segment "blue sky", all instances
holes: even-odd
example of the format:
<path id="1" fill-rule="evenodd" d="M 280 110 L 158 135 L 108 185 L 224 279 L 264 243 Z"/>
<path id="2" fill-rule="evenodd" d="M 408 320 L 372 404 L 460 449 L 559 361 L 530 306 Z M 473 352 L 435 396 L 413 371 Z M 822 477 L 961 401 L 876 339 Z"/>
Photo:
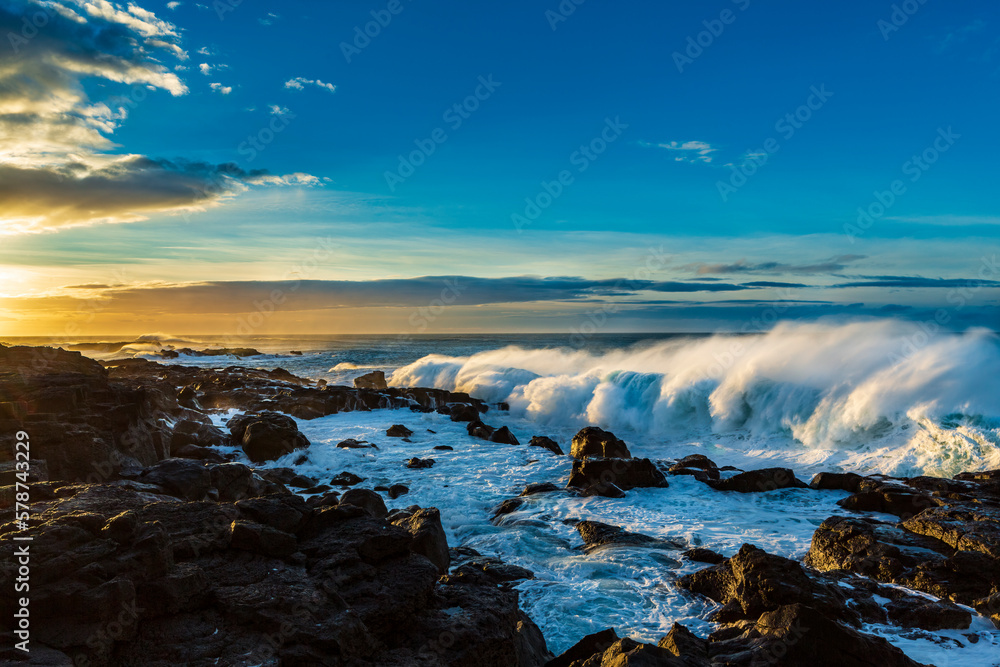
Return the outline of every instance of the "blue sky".
<path id="1" fill-rule="evenodd" d="M 594 309 L 616 304 L 608 329 L 673 330 L 734 328 L 777 301 L 783 317 L 899 316 L 925 320 L 946 308 L 951 329 L 980 324 L 996 328 L 1000 275 L 995 263 L 1000 216 L 995 184 L 1000 60 L 1000 10 L 981 2 L 811 3 L 744 0 L 707 3 L 437 2 L 140 3 L 143 9 L 97 0 L 48 3 L 0 0 L 3 57 L 16 65 L 7 83 L 13 102 L 0 106 L 0 168 L 8 185 L 0 184 L 0 332 L 40 332 L 66 327 L 80 299 L 103 304 L 81 330 L 107 334 L 124 326 L 135 292 L 156 305 L 130 331 L 181 326 L 187 332 L 224 332 L 255 303 L 234 280 L 287 291 L 296 277 L 320 282 L 318 292 L 299 306 L 286 305 L 258 331 L 412 331 L 412 311 L 434 300 L 444 276 L 632 281 L 613 293 L 574 285 L 565 293 L 509 297 L 509 283 L 477 284 L 483 296 L 461 296 L 428 325 L 429 330 L 565 330 Z M 653 249 L 660 256 L 650 281 L 706 285 L 704 291 L 659 293 L 635 282 Z M 344 281 L 361 281 L 387 297 L 382 308 L 356 303 Z M 177 318 L 193 285 L 211 307 Z M 30 37 L 22 26 L 41 10 L 50 18 Z M 439 276 L 402 292 L 397 281 Z M 386 24 L 365 42 L 357 30 L 375 32 L 373 12 Z M 710 282 L 742 286 L 729 292 L 707 290 Z M 411 173 L 400 166 L 400 155 L 421 162 Z M 875 215 L 858 225 L 859 208 Z"/>

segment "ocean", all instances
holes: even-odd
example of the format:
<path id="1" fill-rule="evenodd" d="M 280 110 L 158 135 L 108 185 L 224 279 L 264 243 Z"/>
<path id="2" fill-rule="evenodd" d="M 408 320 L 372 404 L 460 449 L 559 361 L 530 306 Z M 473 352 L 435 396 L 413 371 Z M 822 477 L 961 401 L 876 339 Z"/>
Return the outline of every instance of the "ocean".
<path id="1" fill-rule="evenodd" d="M 584 425 L 599 425 L 624 439 L 635 456 L 669 460 L 699 453 L 736 468 L 791 467 L 804 482 L 819 471 L 951 476 L 960 471 L 1000 468 L 1000 340 L 993 331 L 974 330 L 958 334 L 931 334 L 916 324 L 884 320 L 843 324 L 782 324 L 765 333 L 745 335 L 497 335 L 288 337 L 242 340 L 264 354 L 253 357 L 158 356 L 161 349 L 207 349 L 232 342 L 213 337 L 149 336 L 126 343 L 87 339 L 57 342 L 99 359 L 142 356 L 168 363 L 208 366 L 281 367 L 301 376 L 343 385 L 374 369 L 384 370 L 394 386 L 430 386 L 467 392 L 492 404 L 508 403 L 509 412 L 491 408 L 483 420 L 494 426 L 508 425 L 523 445 L 534 435 L 549 435 L 567 451 L 573 434 Z M 744 542 L 796 560 L 805 556 L 814 530 L 829 516 L 848 513 L 835 505 L 847 492 L 787 489 L 755 494 L 718 492 L 688 476 L 673 476 L 667 489 L 634 489 L 621 499 L 545 494 L 531 497 L 516 511 L 492 522 L 494 508 L 532 483 L 565 483 L 572 462 L 540 448 L 499 445 L 469 438 L 464 425 L 437 413 L 379 411 L 346 413 L 298 423 L 312 443 L 303 462 L 295 452 L 269 465 L 291 467 L 323 481 L 345 470 L 365 478 L 362 487 L 405 483 L 411 492 L 387 503 L 390 508 L 414 505 L 439 507 L 450 545 L 466 546 L 534 571 L 535 578 L 518 584 L 522 603 L 557 655 L 583 636 L 613 624 L 619 634 L 654 642 L 677 621 L 704 635 L 714 603 L 674 588 L 672 581 L 701 567 L 668 551 L 632 548 L 583 552 L 574 521 L 593 520 L 733 555 Z M 1000 631 L 977 615 L 970 630 L 931 632 L 887 626 L 868 626 L 918 661 L 940 665 L 991 665 L 1000 650 Z M 410 443 L 384 437 L 385 429 L 398 422 L 415 431 Z M 338 449 L 335 444 L 347 438 L 367 439 L 380 449 Z M 436 459 L 432 469 L 410 470 L 402 464 L 412 456 Z M 232 415 L 215 416 L 220 426 Z"/>

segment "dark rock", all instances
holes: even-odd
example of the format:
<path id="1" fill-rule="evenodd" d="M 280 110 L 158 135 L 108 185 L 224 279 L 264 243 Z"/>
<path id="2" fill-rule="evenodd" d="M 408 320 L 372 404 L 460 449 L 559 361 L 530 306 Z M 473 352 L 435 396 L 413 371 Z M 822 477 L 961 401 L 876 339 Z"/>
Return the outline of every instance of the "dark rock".
<path id="1" fill-rule="evenodd" d="M 678 549 L 684 546 L 676 542 L 627 531 L 619 527 L 592 521 L 581 521 L 575 526 L 584 542 L 584 548 L 588 552 L 601 548 L 616 546 L 642 547 Z"/>
<path id="2" fill-rule="evenodd" d="M 896 515 L 904 518 L 913 516 L 929 508 L 938 506 L 938 501 L 928 494 L 917 493 L 907 490 L 899 490 L 884 487 L 880 490 L 862 491 L 854 494 L 837 502 L 838 505 L 848 510 L 887 513 Z"/>
<path id="3" fill-rule="evenodd" d="M 212 425 L 192 420 L 182 420 L 175 425 L 171 437 L 170 445 L 171 451 L 187 445 L 193 445 L 203 447 L 217 447 L 229 444 L 229 439 L 222 430 Z"/>
<path id="4" fill-rule="evenodd" d="M 489 426 L 477 419 L 478 420 L 468 423 L 467 430 L 470 436 L 480 439 L 489 440 L 495 430 L 493 427 Z"/>
<path id="5" fill-rule="evenodd" d="M 354 486 L 364 481 L 366 479 L 348 471 L 343 471 L 331 479 L 330 484 L 343 487 Z"/>
<path id="6" fill-rule="evenodd" d="M 386 380 L 384 371 L 376 370 L 355 378 L 354 383 L 354 387 L 362 389 L 368 389 L 378 391 L 383 391 L 388 390 L 388 386 Z"/>
<path id="7" fill-rule="evenodd" d="M 814 489 L 821 490 L 844 490 L 853 493 L 857 492 L 864 478 L 860 475 L 853 473 L 839 473 L 823 472 L 815 475 L 810 482 L 809 486 Z"/>
<path id="8" fill-rule="evenodd" d="M 236 501 L 258 493 L 262 490 L 255 482 L 253 471 L 245 465 L 238 463 L 228 463 L 212 466 L 210 472 L 211 485 L 219 491 L 219 499 L 225 501 Z"/>
<path id="9" fill-rule="evenodd" d="M 139 478 L 141 482 L 158 486 L 164 489 L 172 495 L 188 500 L 202 500 L 212 486 L 212 476 L 208 468 L 202 463 L 186 459 L 167 459 L 143 470 Z"/>
<path id="10" fill-rule="evenodd" d="M 769 468 L 740 473 L 728 478 L 708 481 L 709 486 L 721 491 L 736 491 L 741 493 L 764 492 L 786 488 L 808 488 L 808 486 L 796 478 L 792 470 L 785 468 Z"/>
<path id="11" fill-rule="evenodd" d="M 709 642 L 705 639 L 699 638 L 683 625 L 675 622 L 667 635 L 660 639 L 656 646 L 667 650 L 672 654 L 680 659 L 680 663 L 686 667 L 706 667 L 710 666 L 709 649 Z"/>
<path id="12" fill-rule="evenodd" d="M 423 459 L 413 457 L 406 462 L 406 467 L 412 469 L 424 469 L 432 467 L 435 463 L 435 460 L 431 458 Z"/>
<path id="13" fill-rule="evenodd" d="M 453 422 L 468 422 L 479 421 L 481 413 L 477 406 L 466 404 L 450 405 L 450 417 Z"/>
<path id="14" fill-rule="evenodd" d="M 714 564 L 724 563 L 726 559 L 723 555 L 711 550 L 703 548 L 692 548 L 681 554 L 692 561 Z"/>
<path id="15" fill-rule="evenodd" d="M 526 502 L 520 498 L 510 498 L 502 502 L 495 511 L 493 515 L 494 520 L 500 516 L 509 514 L 515 512 Z"/>
<path id="16" fill-rule="evenodd" d="M 260 524 L 243 521 L 235 521 L 231 526 L 231 548 L 264 555 L 284 558 L 297 551 L 297 543 L 294 535 Z"/>
<path id="17" fill-rule="evenodd" d="M 445 445 L 439 445 L 441 446 L 436 446 L 432 449 L 442 451 L 453 451 L 454 449 L 453 447 Z"/>
<path id="18" fill-rule="evenodd" d="M 552 438 L 545 436 L 533 436 L 528 446 L 532 446 L 541 447 L 546 449 L 557 455 L 563 455 L 564 453 L 561 448 Z"/>
<path id="19" fill-rule="evenodd" d="M 353 505 L 363 509 L 376 518 L 383 518 L 388 515 L 388 511 L 384 502 L 380 496 L 373 490 L 352 488 L 344 492 L 340 497 L 339 505 Z"/>
<path id="20" fill-rule="evenodd" d="M 495 431 L 490 435 L 489 440 L 496 443 L 514 445 L 520 445 L 520 443 L 508 427 L 504 426 Z"/>
<path id="21" fill-rule="evenodd" d="M 438 569 L 439 573 L 444 574 L 448 572 L 450 561 L 449 550 L 444 530 L 441 523 L 439 510 L 435 508 L 425 508 L 416 511 L 408 516 L 393 519 L 392 523 L 408 530 L 413 537 L 411 550 L 428 558 Z"/>
<path id="22" fill-rule="evenodd" d="M 618 641 L 619 637 L 613 628 L 608 629 L 586 636 L 557 657 L 546 663 L 544 667 L 573 667 L 574 663 L 581 663 L 598 654 L 602 654 Z"/>
<path id="23" fill-rule="evenodd" d="M 386 431 L 386 435 L 389 437 L 407 438 L 413 435 L 413 431 L 402 425 L 397 424 L 392 426 Z"/>
<path id="24" fill-rule="evenodd" d="M 251 461 L 261 463 L 276 459 L 294 450 L 310 446 L 309 440 L 299 431 L 295 420 L 287 416 L 272 412 L 263 412 L 258 414 L 246 414 L 234 418 L 226 425 L 230 431 L 233 443 L 241 447 Z"/>
<path id="25" fill-rule="evenodd" d="M 337 445 L 338 448 L 352 449 L 371 448 L 379 449 L 374 445 L 366 441 L 359 441 L 353 438 L 341 441 Z"/>
<path id="26" fill-rule="evenodd" d="M 604 495 L 617 493 L 611 487 L 626 491 L 634 488 L 647 487 L 665 488 L 669 486 L 663 474 L 650 459 L 579 459 L 574 462 L 567 486 L 579 489 L 587 495 Z"/>
<path id="27" fill-rule="evenodd" d="M 911 598 L 890 601 L 885 607 L 889 620 L 895 625 L 907 628 L 918 628 L 932 632 L 947 629 L 968 629 L 971 623 L 972 617 L 971 613 L 956 605 L 946 602 L 938 602 L 927 600 L 916 601 Z"/>
<path id="28" fill-rule="evenodd" d="M 400 484 L 392 484 L 388 489 L 388 495 L 390 499 L 395 499 L 401 496 L 409 493 L 409 489 L 407 486 Z"/>
<path id="29" fill-rule="evenodd" d="M 519 495 L 523 497 L 543 493 L 555 492 L 561 490 L 556 484 L 550 483 L 539 483 L 537 484 L 531 484 L 525 487 L 525 489 Z"/>
<path id="30" fill-rule="evenodd" d="M 572 439 L 571 456 L 576 459 L 593 458 L 618 458 L 629 459 L 631 455 L 625 443 L 609 432 L 594 426 L 582 428 Z"/>

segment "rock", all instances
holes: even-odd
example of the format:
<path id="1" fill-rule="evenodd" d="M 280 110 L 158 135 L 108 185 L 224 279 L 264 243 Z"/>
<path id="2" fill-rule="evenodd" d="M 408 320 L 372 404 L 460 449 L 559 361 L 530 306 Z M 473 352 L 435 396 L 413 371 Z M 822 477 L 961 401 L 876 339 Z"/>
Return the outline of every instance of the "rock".
<path id="1" fill-rule="evenodd" d="M 246 414 L 233 418 L 228 424 L 233 444 L 240 446 L 253 463 L 261 463 L 277 459 L 295 450 L 308 447 L 311 442 L 299 431 L 294 418 L 272 412 L 264 412 L 257 414 Z"/>
<path id="2" fill-rule="evenodd" d="M 827 490 L 832 489 L 848 491 L 854 493 L 858 491 L 861 483 L 865 478 L 860 475 L 853 473 L 837 473 L 823 472 L 815 475 L 810 482 L 809 486 L 814 489 L 821 490 Z"/>
<path id="3" fill-rule="evenodd" d="M 706 456 L 699 454 L 694 454 L 683 458 L 669 467 L 669 473 L 676 475 L 694 475 L 699 481 L 706 482 L 709 480 L 718 480 L 720 476 L 719 470 L 715 463 Z"/>
<path id="4" fill-rule="evenodd" d="M 338 443 L 336 447 L 341 448 L 350 449 L 373 448 L 378 449 L 378 447 L 373 444 L 366 441 L 361 441 L 354 439 L 347 439 Z"/>
<path id="5" fill-rule="evenodd" d="M 561 448 L 552 438 L 545 436 L 533 436 L 528 446 L 532 446 L 541 447 L 546 449 L 557 455 L 563 455 L 564 453 Z"/>
<path id="6" fill-rule="evenodd" d="M 162 488 L 172 495 L 188 500 L 202 500 L 212 486 L 212 476 L 208 468 L 202 463 L 185 459 L 167 459 L 143 470 L 139 478 L 141 482 L 158 486 Z"/>
<path id="7" fill-rule="evenodd" d="M 193 445 L 185 445 L 179 448 L 171 448 L 171 454 L 172 458 L 192 459 L 210 463 L 224 463 L 228 460 L 215 450 L 210 448 Z"/>
<path id="8" fill-rule="evenodd" d="M 631 455 L 625 443 L 609 432 L 594 426 L 590 426 L 582 429 L 573 437 L 571 449 L 571 456 L 576 459 L 593 458 L 616 458 L 629 459 Z"/>
<path id="9" fill-rule="evenodd" d="M 453 422 L 468 422 L 479 421 L 481 413 L 477 406 L 467 404 L 451 405 L 450 412 L 450 417 Z"/>
<path id="10" fill-rule="evenodd" d="M 641 643 L 628 638 L 624 638 L 616 641 L 601 654 L 593 655 L 588 660 L 566 663 L 573 667 L 600 667 L 604 665 L 618 667 L 684 667 L 684 663 L 668 650 L 655 645 Z"/>
<path id="11" fill-rule="evenodd" d="M 623 491 L 643 487 L 667 488 L 669 486 L 662 472 L 648 459 L 592 459 L 574 460 L 567 486 L 579 489 L 587 495 L 606 495 L 615 492 L 614 488 Z"/>
<path id="12" fill-rule="evenodd" d="M 448 572 L 450 561 L 449 550 L 444 530 L 441 523 L 439 510 L 435 508 L 426 508 L 418 510 L 411 515 L 393 520 L 393 524 L 407 529 L 413 537 L 412 551 L 425 556 L 437 567 L 439 573 L 444 574 Z"/>
<path id="13" fill-rule="evenodd" d="M 683 545 L 676 542 L 630 532 L 618 527 L 593 521 L 582 521 L 575 526 L 584 542 L 584 550 L 590 552 L 602 548 L 615 546 L 642 547 L 676 549 L 683 548 Z"/>
<path id="14" fill-rule="evenodd" d="M 454 449 L 453 447 L 445 445 L 438 445 L 440 446 L 436 446 L 432 449 L 442 451 L 453 451 Z"/>
<path id="15" fill-rule="evenodd" d="M 407 461 L 406 467 L 412 469 L 424 469 L 432 467 L 435 463 L 435 460 L 431 458 L 422 459 L 414 457 Z"/>
<path id="16" fill-rule="evenodd" d="M 467 430 L 470 436 L 480 439 L 489 440 L 495 429 L 489 426 L 477 419 L 478 420 L 468 423 Z"/>
<path id="17" fill-rule="evenodd" d="M 512 498 L 503 501 L 494 512 L 493 517 L 494 520 L 500 516 L 509 514 L 514 512 L 524 505 L 524 500 L 520 498 Z"/>
<path id="18" fill-rule="evenodd" d="M 801 602 L 815 608 L 832 617 L 855 624 L 859 622 L 859 614 L 846 606 L 846 596 L 838 586 L 812 580 L 798 562 L 767 553 L 749 544 L 744 544 L 736 555 L 722 563 L 679 578 L 676 586 L 705 596 L 721 604 L 722 608 L 713 613 L 712 620 L 723 623 L 757 619 L 763 612 L 775 610 L 782 606 Z"/>
<path id="19" fill-rule="evenodd" d="M 409 489 L 407 486 L 400 484 L 392 484 L 388 489 L 388 495 L 390 499 L 395 499 L 401 496 L 409 493 Z"/>
<path id="20" fill-rule="evenodd" d="M 352 488 L 346 491 L 340 496 L 339 505 L 353 505 L 363 509 L 376 518 L 383 518 L 388 515 L 388 511 L 384 502 L 380 496 L 373 490 Z"/>
<path id="21" fill-rule="evenodd" d="M 267 526 L 245 521 L 235 521 L 231 526 L 231 548 L 274 557 L 286 557 L 297 551 L 297 544 L 295 536 Z"/>
<path id="22" fill-rule="evenodd" d="M 585 636 L 575 644 L 557 657 L 546 663 L 545 667 L 571 667 L 576 663 L 581 663 L 598 654 L 602 654 L 618 641 L 619 637 L 612 627 L 602 631 Z"/>
<path id="23" fill-rule="evenodd" d="M 964 630 L 970 628 L 972 617 L 971 613 L 962 608 L 950 603 L 925 600 L 916 601 L 911 598 L 890 601 L 885 606 L 888 617 L 892 624 L 907 628 L 918 628 L 932 632 L 948 629 Z"/>
<path id="24" fill-rule="evenodd" d="M 792 470 L 785 468 L 769 468 L 740 473 L 726 479 L 710 480 L 706 483 L 714 489 L 722 491 L 736 491 L 741 493 L 764 492 L 786 488 L 808 488 L 806 484 L 797 479 Z"/>
<path id="25" fill-rule="evenodd" d="M 376 370 L 354 379 L 354 387 L 361 389 L 368 389 L 378 391 L 383 391 L 388 390 L 388 386 L 386 380 L 384 371 Z"/>
<path id="26" fill-rule="evenodd" d="M 215 487 L 219 493 L 219 499 L 225 501 L 236 501 L 247 497 L 260 489 L 255 488 L 253 471 L 244 465 L 237 462 L 211 466 L 210 471 L 211 486 Z"/>
<path id="27" fill-rule="evenodd" d="M 994 559 L 1000 559 L 1000 508 L 985 506 L 970 506 L 953 509 L 936 507 L 924 510 L 903 521 L 903 527 L 913 533 L 934 538 L 959 551 L 974 551 L 982 553 Z"/>
<path id="28" fill-rule="evenodd" d="M 202 447 L 217 447 L 229 444 L 229 439 L 222 430 L 212 425 L 192 420 L 182 420 L 175 425 L 171 437 L 170 446 L 171 452 L 184 446 L 191 445 Z"/>
<path id="29" fill-rule="evenodd" d="M 504 426 L 495 431 L 490 435 L 489 440 L 496 443 L 514 445 L 520 445 L 520 443 L 508 427 Z"/>
<path id="30" fill-rule="evenodd" d="M 692 561 L 714 564 L 719 564 L 725 562 L 726 558 L 722 555 L 714 551 L 703 548 L 694 548 L 683 552 L 682 555 Z"/>
<path id="31" fill-rule="evenodd" d="M 413 435 L 413 431 L 402 425 L 397 424 L 392 426 L 386 431 L 386 435 L 389 437 L 407 438 Z"/>
<path id="32" fill-rule="evenodd" d="M 685 667 L 706 667 L 710 666 L 709 649 L 709 642 L 705 639 L 699 638 L 683 625 L 675 622 L 667 635 L 660 639 L 656 646 L 667 650 L 672 654 L 680 659 L 681 664 Z"/>
<path id="33" fill-rule="evenodd" d="M 536 494 L 553 492 L 561 490 L 556 484 L 550 483 L 540 483 L 536 484 L 531 484 L 525 487 L 525 489 L 519 494 L 521 497 L 534 495 Z"/>
<path id="34" fill-rule="evenodd" d="M 846 509 L 857 511 L 877 512 L 897 515 L 904 518 L 913 516 L 929 508 L 938 506 L 938 501 L 928 494 L 917 493 L 907 490 L 898 490 L 884 487 L 880 490 L 862 491 L 854 494 L 837 502 L 838 505 Z"/>
<path id="35" fill-rule="evenodd" d="M 343 471 L 331 479 L 330 484 L 343 487 L 354 486 L 364 481 L 366 479 L 348 471 Z"/>

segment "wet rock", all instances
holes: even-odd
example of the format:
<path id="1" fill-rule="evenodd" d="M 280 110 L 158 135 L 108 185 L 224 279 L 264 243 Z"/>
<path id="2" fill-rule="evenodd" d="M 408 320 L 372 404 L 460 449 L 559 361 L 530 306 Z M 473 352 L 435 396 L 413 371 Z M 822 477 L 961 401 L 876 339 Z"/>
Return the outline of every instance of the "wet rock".
<path id="1" fill-rule="evenodd" d="M 724 563 L 726 559 L 723 555 L 709 549 L 701 548 L 694 548 L 683 552 L 682 555 L 692 561 L 714 564 Z"/>
<path id="2" fill-rule="evenodd" d="M 468 422 L 479 421 L 481 413 L 477 406 L 466 404 L 459 404 L 450 407 L 450 417 L 453 422 Z"/>
<path id="3" fill-rule="evenodd" d="M 810 488 L 821 490 L 829 490 L 831 489 L 848 491 L 854 493 L 858 491 L 862 482 L 865 478 L 860 475 L 853 473 L 840 473 L 822 472 L 815 475 L 809 483 Z"/>
<path id="4" fill-rule="evenodd" d="M 705 455 L 695 454 L 683 458 L 678 461 L 669 468 L 670 473 L 676 475 L 691 475 L 696 477 L 699 481 L 718 480 L 720 476 L 719 469 L 715 463 Z"/>
<path id="5" fill-rule="evenodd" d="M 445 445 L 438 445 L 440 446 L 436 446 L 432 449 L 439 451 L 453 451 L 454 449 L 453 447 Z"/>
<path id="6" fill-rule="evenodd" d="M 928 508 L 938 506 L 938 502 L 931 495 L 905 490 L 898 490 L 891 488 L 884 488 L 879 490 L 869 491 L 861 491 L 841 500 L 837 504 L 845 509 L 857 511 L 875 512 L 893 514 L 902 517 L 910 517 L 919 513 Z"/>
<path id="7" fill-rule="evenodd" d="M 351 438 L 352 439 L 347 439 L 340 442 L 336 445 L 338 448 L 351 449 L 373 448 L 378 449 L 378 447 L 373 444 L 366 441 L 361 441 Z"/>
<path id="8" fill-rule="evenodd" d="M 525 489 L 519 495 L 523 497 L 544 493 L 554 492 L 561 490 L 556 484 L 550 483 L 545 483 L 531 484 L 525 487 Z"/>
<path id="9" fill-rule="evenodd" d="M 567 486 L 579 489 L 586 495 L 603 495 L 614 494 L 610 497 L 618 497 L 617 492 L 644 487 L 665 488 L 669 486 L 663 474 L 650 459 L 579 459 L 574 462 Z"/>
<path id="10" fill-rule="evenodd" d="M 364 481 L 366 479 L 348 471 L 343 471 L 335 476 L 330 480 L 330 484 L 343 487 L 354 486 Z"/>
<path id="11" fill-rule="evenodd" d="M 287 416 L 272 412 L 263 412 L 258 414 L 245 414 L 234 418 L 226 425 L 230 431 L 233 444 L 240 446 L 252 462 L 261 463 L 277 459 L 292 451 L 308 447 L 311 443 L 298 429 L 295 420 Z"/>
<path id="12" fill-rule="evenodd" d="M 932 508 L 921 512 L 903 522 L 903 527 L 913 533 L 934 538 L 959 551 L 974 551 L 982 553 L 994 559 L 1000 559 L 1000 507 L 978 506 L 966 506 L 958 508 Z"/>
<path id="13" fill-rule="evenodd" d="M 413 431 L 402 425 L 396 424 L 387 429 L 386 434 L 389 437 L 407 438 L 413 435 Z"/>
<path id="14" fill-rule="evenodd" d="M 211 485 L 219 491 L 219 499 L 225 501 L 236 501 L 260 493 L 262 485 L 255 484 L 253 471 L 245 465 L 238 463 L 227 463 L 210 467 L 210 477 Z"/>
<path id="15" fill-rule="evenodd" d="M 406 467 L 410 469 L 425 469 L 433 467 L 435 460 L 431 458 L 423 459 L 413 457 L 406 462 Z"/>
<path id="16" fill-rule="evenodd" d="M 603 653 L 620 639 L 612 627 L 602 631 L 585 636 L 575 644 L 557 657 L 546 663 L 545 667 L 572 667 L 576 664 L 581 664 L 593 656 Z"/>
<path id="17" fill-rule="evenodd" d="M 175 425 L 171 436 L 170 447 L 172 452 L 185 446 L 192 445 L 200 447 L 217 447 L 229 444 L 229 439 L 221 429 L 212 425 L 192 420 L 182 420 Z"/>
<path id="18" fill-rule="evenodd" d="M 588 552 L 607 547 L 618 547 L 622 546 L 676 549 L 683 548 L 683 545 L 677 542 L 626 531 L 622 528 L 594 521 L 581 521 L 575 526 L 584 542 L 584 549 Z"/>
<path id="19" fill-rule="evenodd" d="M 786 488 L 808 488 L 806 484 L 797 479 L 792 470 L 785 468 L 769 468 L 740 473 L 725 479 L 711 480 L 707 482 L 712 488 L 722 491 L 736 491 L 742 493 L 764 492 Z"/>
<path id="20" fill-rule="evenodd" d="M 595 458 L 613 458 L 630 459 L 631 455 L 626 444 L 612 433 L 593 426 L 582 428 L 572 439 L 571 456 L 576 459 Z"/>
<path id="21" fill-rule="evenodd" d="M 918 628 L 932 632 L 947 629 L 968 629 L 971 623 L 972 616 L 970 612 L 954 604 L 927 600 L 918 601 L 908 597 L 907 599 L 893 600 L 885 605 L 888 618 L 892 624 L 907 628 Z"/>
<path id="22" fill-rule="evenodd" d="M 513 513 L 523 506 L 525 501 L 520 498 L 512 498 L 503 501 L 496 509 L 493 515 L 494 521 L 497 517 Z"/>
<path id="23" fill-rule="evenodd" d="M 557 455 L 563 455 L 564 453 L 561 448 L 552 438 L 545 436 L 532 436 L 529 446 L 541 447 L 548 450 Z"/>
<path id="24" fill-rule="evenodd" d="M 709 642 L 705 639 L 699 638 L 686 627 L 675 622 L 668 634 L 659 640 L 657 646 L 667 650 L 672 654 L 680 659 L 680 663 L 685 667 L 706 667 L 710 665 L 709 650 Z"/>
<path id="25" fill-rule="evenodd" d="M 400 484 L 392 484 L 388 489 L 388 495 L 390 499 L 395 499 L 401 496 L 409 493 L 409 489 L 407 486 Z"/>
<path id="26" fill-rule="evenodd" d="M 355 378 L 354 383 L 354 387 L 362 389 L 368 389 L 378 391 L 383 391 L 388 390 L 388 386 L 386 380 L 384 371 L 376 370 Z"/>
<path id="27" fill-rule="evenodd" d="M 212 486 L 212 476 L 208 468 L 202 463 L 186 459 L 167 459 L 141 471 L 139 481 L 161 487 L 168 493 L 187 500 L 202 500 Z"/>
<path id="28" fill-rule="evenodd" d="M 470 436 L 480 439 L 489 440 L 495 430 L 493 427 L 487 425 L 478 419 L 469 423 L 467 427 L 467 430 Z"/>
<path id="29" fill-rule="evenodd" d="M 496 443 L 514 445 L 520 445 L 520 443 L 508 427 L 504 426 L 493 432 L 490 436 L 489 440 Z"/>

